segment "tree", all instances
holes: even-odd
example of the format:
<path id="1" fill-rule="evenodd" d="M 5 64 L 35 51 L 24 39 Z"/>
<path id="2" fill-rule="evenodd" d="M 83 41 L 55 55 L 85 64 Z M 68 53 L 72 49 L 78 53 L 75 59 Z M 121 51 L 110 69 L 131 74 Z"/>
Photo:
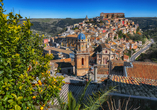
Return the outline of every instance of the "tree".
<path id="1" fill-rule="evenodd" d="M 123 36 L 123 34 L 121 30 L 117 32 L 119 38 L 122 38 Z"/>
<path id="2" fill-rule="evenodd" d="M 20 14 L 13 15 L 12 11 L 8 14 L 4 14 L 3 8 L 3 4 L 2 0 L 0 0 L 0 5 L 1 3 L 0 10 L 0 28 L 1 26 L 0 35 L 0 89 L 0 109 L 3 110 L 14 109 L 19 110 L 24 109 L 31 109 L 31 110 L 35 109 L 35 105 L 39 105 L 41 110 L 42 110 L 47 103 L 47 101 L 51 99 L 53 97 L 57 96 L 57 95 L 61 89 L 63 77 L 52 77 L 50 76 L 49 65 L 50 61 L 53 57 L 54 56 L 46 54 L 44 58 L 42 55 L 43 51 L 42 43 L 43 39 L 44 36 L 40 36 L 36 32 L 36 35 L 32 34 L 32 31 L 30 31 L 30 27 L 32 26 L 29 19 L 26 18 L 26 21 L 23 21 L 23 24 L 19 24 L 20 17 L 21 18 L 22 18 Z"/>
<path id="3" fill-rule="evenodd" d="M 116 35 L 115 37 L 114 35 L 114 39 L 117 39 Z"/>
<path id="4" fill-rule="evenodd" d="M 136 33 L 138 33 L 140 29 L 139 26 L 138 28 L 137 26 Z"/>

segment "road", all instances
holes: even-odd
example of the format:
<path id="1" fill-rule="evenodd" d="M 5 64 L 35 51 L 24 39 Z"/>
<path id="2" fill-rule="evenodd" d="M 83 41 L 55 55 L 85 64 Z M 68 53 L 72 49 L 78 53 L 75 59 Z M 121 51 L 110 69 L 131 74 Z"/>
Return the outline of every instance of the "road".
<path id="1" fill-rule="evenodd" d="M 153 41 L 155 40 L 151 39 L 151 43 L 150 43 L 145 47 L 140 50 L 132 56 L 131 56 L 130 60 L 131 62 L 136 60 L 134 59 L 144 51 L 148 49 L 151 45 L 151 44 L 155 42 Z"/>

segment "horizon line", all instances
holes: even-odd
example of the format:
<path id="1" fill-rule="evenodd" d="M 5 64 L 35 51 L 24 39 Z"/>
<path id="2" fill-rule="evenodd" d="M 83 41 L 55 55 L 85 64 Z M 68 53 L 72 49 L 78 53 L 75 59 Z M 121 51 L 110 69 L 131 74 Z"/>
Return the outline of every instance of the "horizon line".
<path id="1" fill-rule="evenodd" d="M 30 17 L 26 17 L 31 19 L 66 19 L 71 17 L 66 17 L 66 18 L 57 18 L 56 16 L 55 18 L 30 18 Z M 124 17 L 124 18 L 157 18 L 156 16 L 155 17 Z M 71 19 L 85 19 L 85 17 L 84 18 L 71 18 Z M 25 18 L 21 18 L 21 19 L 25 19 Z M 88 18 L 88 19 L 92 19 L 92 18 Z M 94 17 L 93 17 L 94 18 Z"/>

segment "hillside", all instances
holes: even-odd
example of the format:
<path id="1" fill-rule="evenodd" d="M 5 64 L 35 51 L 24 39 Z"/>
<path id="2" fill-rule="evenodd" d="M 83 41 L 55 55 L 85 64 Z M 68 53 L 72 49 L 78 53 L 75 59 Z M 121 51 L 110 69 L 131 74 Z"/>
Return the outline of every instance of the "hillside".
<path id="1" fill-rule="evenodd" d="M 135 24 L 139 24 L 140 29 L 142 29 L 142 31 L 151 30 L 156 28 L 157 26 L 157 17 L 130 17 L 126 18 L 129 19 L 135 22 Z"/>
<path id="2" fill-rule="evenodd" d="M 144 33 L 144 35 L 149 36 L 154 39 L 154 41 L 155 43 L 151 45 L 151 47 L 146 52 L 141 54 L 137 59 L 137 61 L 145 61 L 156 62 L 157 64 L 157 18 L 155 17 L 145 17 L 141 18 L 127 18 L 134 21 L 136 25 L 136 23 L 137 23 Z"/>
<path id="3" fill-rule="evenodd" d="M 30 22 L 33 23 L 33 26 L 31 26 L 31 30 L 34 32 L 39 32 L 41 34 L 45 34 L 47 36 L 51 37 L 56 35 L 60 33 L 65 31 L 65 27 L 71 25 L 72 25 L 76 23 L 82 22 L 84 19 L 70 19 L 72 18 L 61 19 L 45 18 L 46 19 L 42 18 L 40 19 L 30 19 Z M 24 21 L 26 19 L 21 19 L 20 22 L 21 25 L 23 20 Z"/>
<path id="4" fill-rule="evenodd" d="M 35 25 L 31 26 L 31 30 L 33 30 L 35 32 L 39 32 L 39 33 L 51 36 L 54 36 L 60 33 L 65 31 L 65 27 L 71 25 L 75 24 L 76 23 L 82 22 L 84 19 L 85 18 L 76 19 L 68 18 L 64 19 L 58 18 L 55 19 L 51 18 L 33 18 L 35 19 L 30 19 L 30 22 L 34 24 Z M 157 26 L 157 17 L 130 17 L 126 19 L 129 19 L 135 22 L 135 24 L 139 24 L 141 30 L 145 32 L 147 30 L 152 30 L 156 28 Z M 23 20 L 24 20 L 26 19 L 21 19 L 21 23 L 20 21 L 21 24 Z"/>

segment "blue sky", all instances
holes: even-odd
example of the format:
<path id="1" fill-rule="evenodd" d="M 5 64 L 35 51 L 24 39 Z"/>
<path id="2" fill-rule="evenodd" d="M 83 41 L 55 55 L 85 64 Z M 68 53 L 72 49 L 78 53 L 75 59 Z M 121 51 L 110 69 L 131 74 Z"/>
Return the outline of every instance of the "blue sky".
<path id="1" fill-rule="evenodd" d="M 4 13 L 8 13 L 12 11 L 14 7 L 14 14 L 15 13 L 19 14 L 19 9 L 20 11 L 20 13 L 23 18 L 27 17 L 34 18 L 68 18 L 66 17 L 75 18 L 85 18 L 87 14 L 88 18 L 92 18 L 100 15 L 101 12 L 108 13 L 112 13 L 121 12 L 125 13 L 125 16 L 128 17 L 157 17 L 157 0 L 3 0 L 4 6 L 5 6 L 5 10 L 8 10 Z"/>

